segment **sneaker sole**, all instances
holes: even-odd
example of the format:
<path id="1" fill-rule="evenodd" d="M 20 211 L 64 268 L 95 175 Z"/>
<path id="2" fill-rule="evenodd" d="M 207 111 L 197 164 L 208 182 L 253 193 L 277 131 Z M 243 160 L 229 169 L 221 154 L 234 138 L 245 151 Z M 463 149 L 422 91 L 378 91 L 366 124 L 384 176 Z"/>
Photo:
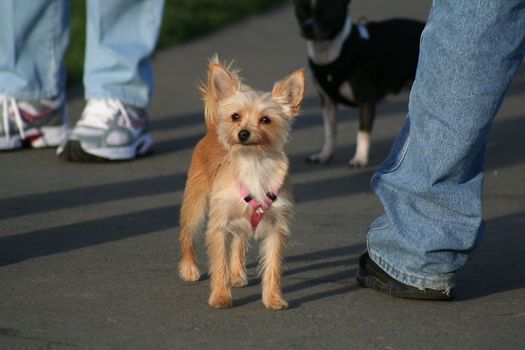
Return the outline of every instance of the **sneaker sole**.
<path id="1" fill-rule="evenodd" d="M 4 151 L 15 150 L 23 147 L 23 143 L 21 138 L 17 136 L 13 136 L 8 139 L 5 137 L 0 138 L 0 150 Z"/>
<path id="2" fill-rule="evenodd" d="M 131 160 L 141 156 L 144 156 L 153 152 L 153 141 L 151 135 L 143 135 L 138 138 L 132 146 L 128 147 L 116 147 L 91 149 L 87 150 L 83 148 L 80 141 L 76 140 L 69 140 L 62 146 L 57 149 L 57 155 L 62 160 L 84 162 L 99 162 L 120 161 Z"/>
<path id="3" fill-rule="evenodd" d="M 58 127 L 43 127 L 39 129 L 32 129 L 27 132 L 26 140 L 32 148 L 39 148 L 56 147 L 63 143 L 68 130 L 67 126 L 60 126 Z"/>
<path id="4" fill-rule="evenodd" d="M 51 127 L 45 126 L 40 128 L 32 128 L 25 131 L 25 137 L 23 140 L 19 135 L 15 136 L 11 136 L 9 140 L 4 137 L 0 138 L 0 150 L 15 150 L 23 147 L 42 148 L 56 147 L 63 143 L 68 130 L 66 126 Z"/>
<path id="5" fill-rule="evenodd" d="M 447 294 L 442 291 L 432 290 L 427 289 L 423 290 L 402 290 L 382 281 L 374 276 L 366 275 L 359 275 L 355 278 L 361 286 L 371 289 L 396 297 L 410 299 L 444 301 L 451 301 L 454 297 L 453 293 Z"/>

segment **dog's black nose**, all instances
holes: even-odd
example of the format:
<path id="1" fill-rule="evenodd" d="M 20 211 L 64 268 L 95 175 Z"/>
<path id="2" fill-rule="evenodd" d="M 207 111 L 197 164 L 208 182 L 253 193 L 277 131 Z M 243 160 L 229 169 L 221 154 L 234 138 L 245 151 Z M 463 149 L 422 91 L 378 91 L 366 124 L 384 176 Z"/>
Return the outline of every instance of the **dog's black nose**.
<path id="1" fill-rule="evenodd" d="M 247 141 L 250 136 L 250 132 L 251 131 L 244 129 L 240 131 L 239 130 L 238 137 L 241 142 Z"/>

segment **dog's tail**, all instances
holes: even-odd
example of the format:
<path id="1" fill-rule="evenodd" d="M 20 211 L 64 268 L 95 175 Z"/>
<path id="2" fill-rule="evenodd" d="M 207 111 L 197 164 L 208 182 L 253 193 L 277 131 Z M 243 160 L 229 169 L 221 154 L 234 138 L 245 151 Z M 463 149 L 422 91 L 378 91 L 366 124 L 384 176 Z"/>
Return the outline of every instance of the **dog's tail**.
<path id="1" fill-rule="evenodd" d="M 218 96 L 217 97 L 217 92 L 213 85 L 212 71 L 214 66 L 219 66 L 230 74 L 232 78 L 238 85 L 237 89 L 241 89 L 242 86 L 239 75 L 240 70 L 236 68 L 233 68 L 234 61 L 221 63 L 217 54 L 214 54 L 209 60 L 208 77 L 207 82 L 200 81 L 198 88 L 205 105 L 205 110 L 204 110 L 206 126 L 208 127 L 216 125 Z"/>

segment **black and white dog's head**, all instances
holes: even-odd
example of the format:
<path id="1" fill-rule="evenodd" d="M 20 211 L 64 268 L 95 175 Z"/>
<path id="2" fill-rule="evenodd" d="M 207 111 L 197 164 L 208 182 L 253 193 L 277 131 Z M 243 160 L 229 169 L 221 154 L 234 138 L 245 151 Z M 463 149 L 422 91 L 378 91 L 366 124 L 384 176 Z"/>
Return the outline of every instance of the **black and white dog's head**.
<path id="1" fill-rule="evenodd" d="M 343 29 L 347 16 L 347 10 L 350 0 L 294 0 L 295 9 L 295 13 L 299 23 L 303 37 L 308 40 L 330 40 L 336 37 Z"/>

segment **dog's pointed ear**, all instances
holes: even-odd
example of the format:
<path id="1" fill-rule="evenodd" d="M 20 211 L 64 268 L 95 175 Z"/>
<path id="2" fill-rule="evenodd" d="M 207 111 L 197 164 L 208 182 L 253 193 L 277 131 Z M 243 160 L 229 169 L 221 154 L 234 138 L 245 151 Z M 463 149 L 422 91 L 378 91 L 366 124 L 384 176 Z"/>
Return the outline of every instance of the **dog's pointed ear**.
<path id="1" fill-rule="evenodd" d="M 236 74 L 223 67 L 221 64 L 215 63 L 211 63 L 209 70 L 208 85 L 216 100 L 221 100 L 232 96 L 239 91 L 241 85 L 239 80 Z"/>
<path id="2" fill-rule="evenodd" d="M 304 97 L 306 85 L 304 70 L 303 69 L 299 69 L 290 74 L 281 81 L 275 84 L 272 91 L 272 97 L 279 102 L 286 105 L 290 108 L 291 114 L 295 116 L 298 114 Z"/>

